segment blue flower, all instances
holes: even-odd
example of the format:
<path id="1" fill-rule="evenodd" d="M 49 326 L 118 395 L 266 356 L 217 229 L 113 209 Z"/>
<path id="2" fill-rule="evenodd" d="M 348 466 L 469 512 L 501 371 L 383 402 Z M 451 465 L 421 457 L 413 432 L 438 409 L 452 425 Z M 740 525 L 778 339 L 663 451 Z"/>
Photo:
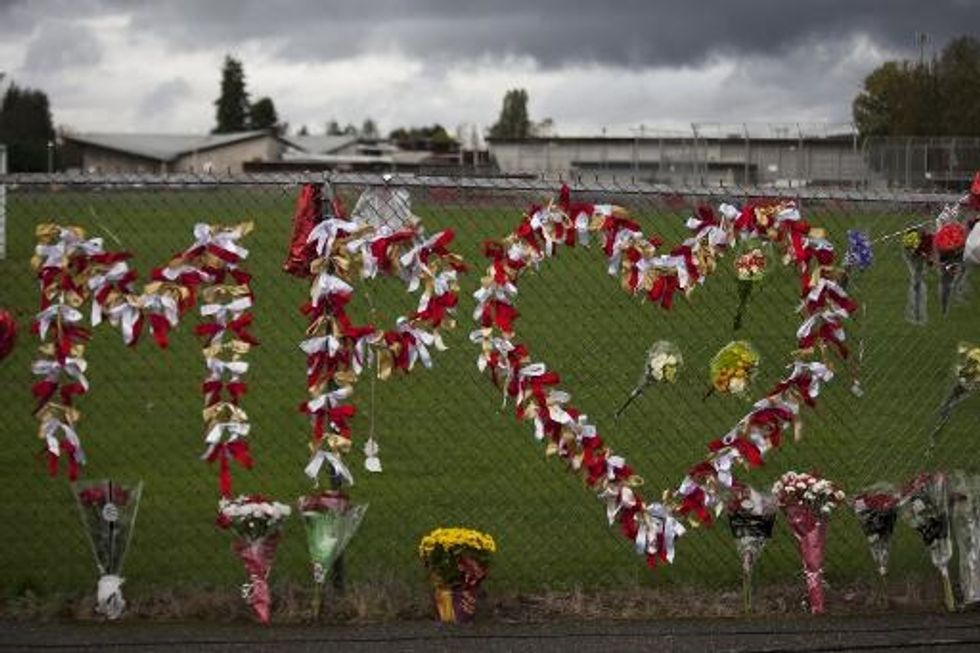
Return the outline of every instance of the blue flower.
<path id="1" fill-rule="evenodd" d="M 848 240 L 848 248 L 844 258 L 844 263 L 846 267 L 855 267 L 860 270 L 865 270 L 872 265 L 874 258 L 871 242 L 867 234 L 861 231 L 855 230 L 848 230 L 847 234 Z"/>

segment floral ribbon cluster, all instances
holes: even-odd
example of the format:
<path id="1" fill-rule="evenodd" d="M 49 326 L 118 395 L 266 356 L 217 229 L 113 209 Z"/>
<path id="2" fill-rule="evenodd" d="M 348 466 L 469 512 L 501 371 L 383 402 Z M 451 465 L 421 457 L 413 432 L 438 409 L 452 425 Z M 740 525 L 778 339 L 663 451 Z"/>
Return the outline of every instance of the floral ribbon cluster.
<path id="1" fill-rule="evenodd" d="M 822 230 L 811 228 L 793 201 L 752 201 L 740 208 L 722 203 L 717 212 L 704 206 L 686 223 L 691 235 L 680 245 L 662 252 L 662 239 L 645 235 L 622 207 L 573 201 L 566 186 L 555 203 L 531 206 L 516 229 L 502 240 L 485 242 L 484 251 L 491 262 L 474 297 L 478 303 L 473 315 L 479 326 L 469 337 L 481 350 L 476 364 L 515 402 L 517 419 L 533 422 L 535 439 L 547 442 L 546 452 L 564 460 L 604 502 L 610 524 L 617 524 L 650 566 L 674 560 L 676 539 L 686 532 L 682 519 L 709 525 L 722 508 L 721 492 L 732 485 L 734 465 L 760 466 L 766 453 L 780 445 L 784 432 L 792 428 L 799 435 L 801 405 L 813 405 L 823 384 L 834 377 L 826 358 L 829 349 L 848 357 L 843 323 L 858 307 L 839 282 L 843 273 L 835 264 L 835 250 Z M 560 388 L 561 376 L 533 358 L 527 345 L 518 341 L 516 332 L 518 283 L 527 270 L 535 268 L 555 254 L 559 248 L 588 244 L 593 237 L 599 240 L 608 263 L 608 274 L 618 277 L 624 290 L 669 310 L 677 293 L 690 294 L 716 269 L 716 260 L 740 238 L 752 238 L 778 247 L 800 275 L 802 324 L 797 332 L 798 348 L 785 376 L 726 434 L 710 443 L 707 457 L 689 470 L 682 483 L 661 502 L 643 500 L 638 489 L 643 482 L 626 460 L 607 445 L 594 424 L 571 403 L 571 395 Z"/>
<path id="2" fill-rule="evenodd" d="M 310 446 L 311 457 L 304 472 L 315 481 L 324 465 L 329 464 L 333 475 L 352 485 L 354 478 L 342 458 L 351 450 L 351 421 L 357 409 L 350 401 L 356 379 L 377 360 L 378 378 L 387 379 L 397 372 L 410 372 L 418 363 L 431 368 L 433 351 L 446 349 L 439 328 L 455 326 L 453 316 L 458 300 L 457 274 L 466 270 L 461 257 L 448 249 L 455 235 L 451 228 L 427 237 L 418 221 L 397 230 L 346 218 L 337 202 L 332 213 L 312 227 L 306 240 L 315 250 L 309 268 L 311 276 L 310 298 L 301 309 L 308 318 L 307 338 L 300 345 L 307 357 L 307 387 L 310 398 L 299 406 L 301 411 L 309 415 L 312 426 Z M 346 309 L 354 295 L 354 278 L 369 279 L 380 276 L 400 277 L 409 293 L 421 291 L 416 312 L 397 318 L 394 328 L 385 330 L 370 324 L 354 324 Z M 369 440 L 364 447 L 367 457 L 377 463 L 378 443 Z M 379 470 L 379 463 L 368 467 Z"/>
<path id="3" fill-rule="evenodd" d="M 223 495 L 231 495 L 229 460 L 234 459 L 249 468 L 252 464 L 245 435 L 249 432 L 248 417 L 237 403 L 247 389 L 242 377 L 249 365 L 242 358 L 257 341 L 248 332 L 252 304 L 251 277 L 240 265 L 249 253 L 237 243 L 252 229 L 251 223 L 228 227 L 200 224 L 194 226 L 194 244 L 151 272 L 151 280 L 140 293 L 133 290 L 137 274 L 128 264 L 131 253 L 105 251 L 101 238 L 86 239 L 83 229 L 43 223 L 37 229 L 38 244 L 32 264 L 40 281 L 41 303 L 32 328 L 41 341 L 40 358 L 33 363 L 33 372 L 41 378 L 31 389 L 38 402 L 35 413 L 40 423 L 39 434 L 45 445 L 51 474 L 55 476 L 62 453 L 68 460 L 68 477 L 75 481 L 85 457 L 75 426 L 80 416 L 71 399 L 88 391 L 84 350 L 92 331 L 83 325 L 82 306 L 91 303 L 89 321 L 93 328 L 106 321 L 119 330 L 128 346 L 137 344 L 145 324 L 159 347 L 168 347 L 170 331 L 202 295 L 201 321 L 196 330 L 206 343 L 203 350 L 208 376 L 203 384 L 206 460 L 220 462 L 219 479 Z"/>

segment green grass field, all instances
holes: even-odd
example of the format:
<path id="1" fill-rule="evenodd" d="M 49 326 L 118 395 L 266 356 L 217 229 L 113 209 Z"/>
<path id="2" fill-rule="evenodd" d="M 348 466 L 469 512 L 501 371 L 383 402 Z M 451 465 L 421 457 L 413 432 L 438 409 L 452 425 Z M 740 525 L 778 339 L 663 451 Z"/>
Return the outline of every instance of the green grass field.
<path id="1" fill-rule="evenodd" d="M 491 532 L 499 542 L 489 587 L 512 591 L 689 584 L 737 587 L 738 564 L 727 526 L 692 532 L 680 542 L 676 565 L 650 572 L 624 539 L 607 526 L 601 504 L 558 460 L 546 460 L 528 425 L 515 420 L 510 406 L 502 410 L 500 392 L 475 369 L 476 348 L 468 342 L 474 292 L 485 267 L 479 244 L 507 233 L 519 221 L 523 199 L 462 195 L 450 203 L 415 202 L 429 232 L 452 226 L 457 232 L 456 248 L 473 265 L 463 284 L 458 327 L 445 335 L 450 351 L 436 355 L 436 367 L 376 385 L 373 406 L 369 378 L 358 385 L 355 442 L 366 439 L 372 411 L 386 471 L 370 476 L 353 455 L 354 499 L 372 504 L 347 556 L 350 582 L 426 583 L 414 550 L 421 535 L 437 525 L 463 524 Z M 34 343 L 27 327 L 38 302 L 30 264 L 35 224 L 51 221 L 78 225 L 106 239 L 106 248 L 131 250 L 142 277 L 190 242 L 193 223 L 255 220 L 257 230 L 246 239 L 256 298 L 254 333 L 263 343 L 250 354 L 249 393 L 242 404 L 252 419 L 253 472 L 234 470 L 235 488 L 292 501 L 311 488 L 303 473 L 309 427 L 295 406 L 305 398 L 305 359 L 298 347 L 306 325 L 298 309 L 308 291 L 306 283 L 281 273 L 296 187 L 207 190 L 144 189 L 87 191 L 24 187 L 8 191 L 8 258 L 0 262 L 0 304 L 16 312 L 21 330 L 17 349 L 0 367 L 4 403 L 0 420 L 0 484 L 5 528 L 0 557 L 2 594 L 90 591 L 96 574 L 65 478 L 49 479 L 40 458 L 30 390 Z M 591 416 L 604 438 L 646 478 L 646 497 L 678 485 L 687 467 L 701 459 L 708 441 L 726 432 L 748 408 L 746 403 L 724 396 L 702 401 L 710 355 L 730 340 L 736 292 L 729 265 L 669 313 L 623 294 L 596 247 L 563 252 L 521 283 L 519 334 L 534 356 L 560 372 L 576 406 Z M 164 352 L 147 339 L 131 350 L 108 325 L 97 330 L 86 353 L 92 390 L 77 403 L 84 415 L 79 430 L 90 460 L 83 477 L 145 480 L 144 496 L 125 572 L 128 593 L 221 584 L 232 593 L 243 572 L 228 550 L 229 536 L 213 527 L 217 495 L 216 471 L 197 459 L 203 449 L 199 386 L 205 371 L 189 313 Z M 853 398 L 843 374 L 822 395 L 817 410 L 805 413 L 805 440 L 787 443 L 760 469 L 740 477 L 763 486 L 788 468 L 816 468 L 851 491 L 878 479 L 900 480 L 929 465 L 980 471 L 980 396 L 962 403 L 930 462 L 924 456 L 934 412 L 949 386 L 956 341 L 980 338 L 980 298 L 974 294 L 942 318 L 933 276 L 930 280 L 930 323 L 915 328 L 903 320 L 907 276 L 896 239 L 878 246 L 875 267 L 856 281 L 856 295 L 867 308 L 848 328 L 852 346 L 864 340 L 864 398 Z M 764 356 L 755 397 L 780 377 L 794 344 L 797 279 L 790 270 L 777 269 L 754 294 L 742 332 Z M 826 227 L 840 248 L 848 227 L 883 235 L 929 216 L 917 207 L 825 203 L 803 208 L 811 222 Z M 670 338 L 682 348 L 687 364 L 679 384 L 650 389 L 617 421 L 612 415 L 641 372 L 644 351 L 657 338 Z M 826 569 L 831 582 L 870 578 L 873 568 L 855 518 L 843 509 L 832 520 Z M 647 230 L 679 241 L 688 211 L 635 196 L 626 202 Z M 792 581 L 798 572 L 796 549 L 781 526 L 757 568 L 761 582 Z M 272 579 L 305 582 L 308 572 L 302 526 L 295 518 L 288 526 Z M 417 303 L 394 279 L 360 283 L 388 323 Z M 927 573 L 929 560 L 913 532 L 901 527 L 892 550 L 895 575 Z M 353 313 L 367 321 L 367 301 L 358 296 Z"/>

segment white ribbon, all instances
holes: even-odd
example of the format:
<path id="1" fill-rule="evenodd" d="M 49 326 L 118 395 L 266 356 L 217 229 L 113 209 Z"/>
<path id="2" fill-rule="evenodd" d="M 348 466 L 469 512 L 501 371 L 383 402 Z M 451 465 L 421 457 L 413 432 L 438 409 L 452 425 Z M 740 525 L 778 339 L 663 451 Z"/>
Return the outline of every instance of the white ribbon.
<path id="1" fill-rule="evenodd" d="M 185 264 L 164 267 L 161 271 L 162 276 L 169 281 L 174 281 L 184 274 L 193 274 L 198 276 L 203 282 L 209 282 L 213 280 L 213 276 L 194 266 Z"/>
<path id="2" fill-rule="evenodd" d="M 71 323 L 77 323 L 81 321 L 83 317 L 79 311 L 66 304 L 52 304 L 42 311 L 39 312 L 36 317 L 39 327 L 39 336 L 41 340 L 44 340 L 51 323 L 59 314 L 62 320 Z"/>
<path id="3" fill-rule="evenodd" d="M 624 228 L 617 232 L 613 243 L 612 252 L 608 260 L 608 266 L 607 271 L 609 275 L 616 276 L 620 267 L 623 252 L 631 246 L 634 239 L 639 240 L 643 240 L 643 235 L 641 232 L 632 230 L 627 228 Z"/>
<path id="4" fill-rule="evenodd" d="M 231 434 L 227 441 L 232 442 L 247 436 L 250 430 L 250 423 L 238 421 L 229 421 L 227 422 L 216 422 L 208 432 L 205 438 L 205 443 L 209 445 L 207 451 L 202 456 L 202 460 L 208 458 L 216 445 L 222 441 L 222 436 L 226 433 Z"/>
<path id="5" fill-rule="evenodd" d="M 338 456 L 332 452 L 320 449 L 315 452 L 307 466 L 305 467 L 304 472 L 310 479 L 316 480 L 324 463 L 329 463 L 334 471 L 336 475 L 346 480 L 349 485 L 353 485 L 354 481 L 353 477 L 348 468 Z"/>
<path id="6" fill-rule="evenodd" d="M 67 258 L 79 251 L 88 256 L 103 253 L 103 241 L 100 237 L 87 240 L 80 239 L 74 232 L 68 229 L 60 228 L 58 241 L 51 244 L 40 244 L 35 247 L 35 253 L 43 259 L 41 267 L 63 267 L 67 262 Z"/>
<path id="7" fill-rule="evenodd" d="M 75 447 L 74 458 L 79 463 L 84 463 L 85 457 L 80 440 L 76 432 L 71 425 L 54 418 L 49 417 L 44 420 L 41 425 L 41 436 L 45 441 L 48 451 L 55 456 L 60 456 L 60 447 L 57 435 L 60 430 L 68 442 Z"/>
<path id="8" fill-rule="evenodd" d="M 49 381 L 57 381 L 59 374 L 63 373 L 77 381 L 87 391 L 89 387 L 88 382 L 84 374 L 87 368 L 87 362 L 85 359 L 72 357 L 65 360 L 64 365 L 55 360 L 37 360 L 32 363 L 32 373 L 36 375 L 43 376 Z"/>
<path id="9" fill-rule="evenodd" d="M 433 346 L 438 350 L 443 351 L 447 349 L 440 336 L 436 333 L 432 333 L 413 327 L 410 321 L 401 316 L 396 323 L 397 331 L 410 334 L 415 341 L 409 348 L 409 370 L 414 366 L 416 360 L 420 360 L 424 367 L 432 368 L 432 359 L 428 347 Z"/>
<path id="10" fill-rule="evenodd" d="M 308 401 L 306 405 L 309 412 L 314 413 L 321 411 L 326 407 L 330 408 L 338 406 L 344 400 L 353 395 L 353 388 L 350 386 L 344 386 L 330 392 L 318 395 L 312 399 Z"/>
<path id="11" fill-rule="evenodd" d="M 125 609 L 126 605 L 121 588 L 126 579 L 114 574 L 105 574 L 99 577 L 97 588 L 97 604 L 95 609 L 97 613 L 103 615 L 110 620 L 114 620 L 120 617 Z"/>
<path id="12" fill-rule="evenodd" d="M 200 247 L 211 245 L 234 254 L 243 259 L 247 258 L 249 251 L 238 245 L 236 241 L 242 237 L 241 228 L 221 228 L 214 232 L 208 223 L 197 223 L 193 230 L 195 242 L 185 253 Z"/>
<path id="13" fill-rule="evenodd" d="M 225 361 L 218 358 L 212 357 L 206 359 L 205 363 L 210 375 L 208 381 L 222 380 L 224 373 L 229 373 L 231 381 L 235 381 L 249 369 L 249 363 L 246 361 Z"/>
<path id="14" fill-rule="evenodd" d="M 342 230 L 351 234 L 361 227 L 357 222 L 348 221 L 336 218 L 330 218 L 317 224 L 311 231 L 307 238 L 307 242 L 314 242 L 317 254 L 323 256 L 331 251 L 338 232 Z"/>
<path id="15" fill-rule="evenodd" d="M 163 315 L 168 322 L 172 327 L 176 327 L 179 321 L 178 307 L 175 299 L 167 295 L 153 293 L 149 294 L 145 294 L 140 297 L 140 302 L 144 310 L 147 312 Z"/>
<path id="16" fill-rule="evenodd" d="M 807 318 L 799 328 L 796 335 L 799 340 L 809 336 L 821 321 L 833 326 L 834 337 L 840 341 L 845 340 L 845 332 L 841 324 L 841 320 L 845 319 L 850 315 L 844 308 L 837 308 L 827 309 L 814 314 Z"/>
<path id="17" fill-rule="evenodd" d="M 127 296 L 124 301 L 117 304 L 108 311 L 108 319 L 111 325 L 121 329 L 125 345 L 131 344 L 134 340 L 136 335 L 134 331 L 136 324 L 140 317 L 141 313 L 140 308 L 136 302 L 140 301 L 131 296 Z"/>
<path id="18" fill-rule="evenodd" d="M 334 294 L 349 294 L 353 293 L 353 287 L 341 279 L 325 271 L 321 271 L 311 286 L 310 294 L 311 300 L 315 303 L 322 297 Z"/>
<path id="19" fill-rule="evenodd" d="M 88 288 L 92 291 L 93 295 L 91 310 L 91 322 L 92 326 L 96 326 L 101 323 L 103 316 L 103 306 L 95 297 L 105 286 L 117 282 L 129 273 L 129 268 L 126 261 L 119 261 L 114 264 L 103 274 L 98 274 L 90 278 L 87 282 Z"/>

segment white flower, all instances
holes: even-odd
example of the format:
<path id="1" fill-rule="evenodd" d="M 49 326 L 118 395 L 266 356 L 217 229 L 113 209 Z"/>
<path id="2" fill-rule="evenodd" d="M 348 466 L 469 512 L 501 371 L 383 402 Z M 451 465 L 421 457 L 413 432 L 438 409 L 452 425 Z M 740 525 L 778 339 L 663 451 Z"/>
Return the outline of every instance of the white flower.
<path id="1" fill-rule="evenodd" d="M 746 386 L 746 382 L 744 378 L 734 377 L 729 380 L 729 390 L 734 393 L 739 393 L 745 390 Z"/>
<path id="2" fill-rule="evenodd" d="M 821 507 L 820 512 L 826 515 L 830 514 L 832 510 L 832 506 L 828 505 L 825 505 Z"/>
<path id="3" fill-rule="evenodd" d="M 834 494 L 835 499 L 839 501 L 842 501 L 845 497 L 845 493 L 841 490 L 837 490 Z"/>

